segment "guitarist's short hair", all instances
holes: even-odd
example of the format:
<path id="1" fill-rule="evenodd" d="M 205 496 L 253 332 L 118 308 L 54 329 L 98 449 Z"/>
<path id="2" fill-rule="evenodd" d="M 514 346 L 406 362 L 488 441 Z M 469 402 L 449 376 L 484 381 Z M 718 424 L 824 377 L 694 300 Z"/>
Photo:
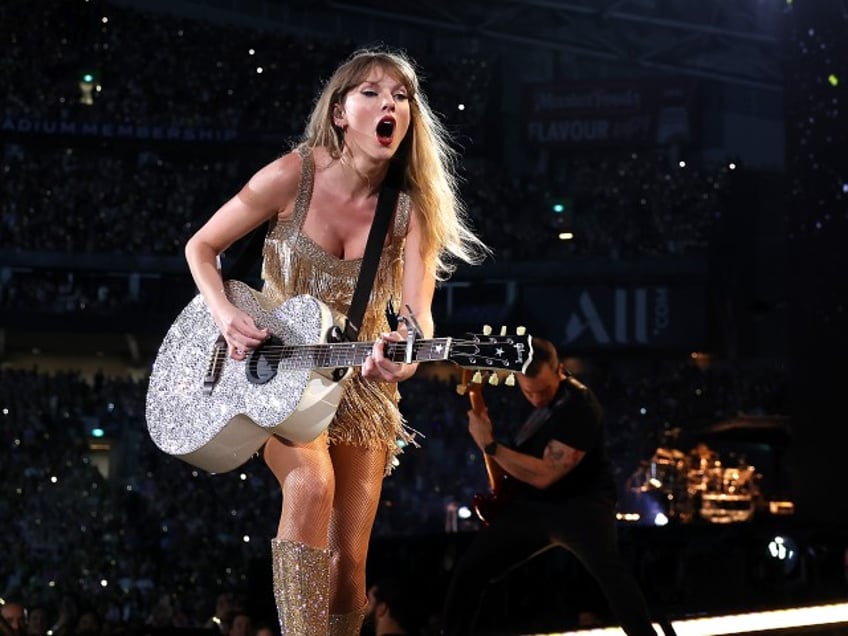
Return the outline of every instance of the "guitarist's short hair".
<path id="1" fill-rule="evenodd" d="M 550 341 L 541 337 L 533 336 L 532 341 L 533 356 L 531 361 L 524 373 L 528 377 L 536 377 L 541 371 L 543 367 L 548 366 L 555 370 L 561 367 L 558 351 L 554 344 Z"/>

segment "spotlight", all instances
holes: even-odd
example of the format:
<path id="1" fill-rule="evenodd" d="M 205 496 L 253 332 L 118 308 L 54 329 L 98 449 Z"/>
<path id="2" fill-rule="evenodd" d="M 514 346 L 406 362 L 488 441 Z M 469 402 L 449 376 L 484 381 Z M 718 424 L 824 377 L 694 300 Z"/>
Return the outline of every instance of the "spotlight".
<path id="1" fill-rule="evenodd" d="M 797 565 L 798 555 L 798 547 L 794 540 L 790 537 L 782 535 L 777 535 L 770 540 L 767 545 L 767 553 L 773 563 L 782 565 L 782 569 L 785 574 L 791 573 Z"/>

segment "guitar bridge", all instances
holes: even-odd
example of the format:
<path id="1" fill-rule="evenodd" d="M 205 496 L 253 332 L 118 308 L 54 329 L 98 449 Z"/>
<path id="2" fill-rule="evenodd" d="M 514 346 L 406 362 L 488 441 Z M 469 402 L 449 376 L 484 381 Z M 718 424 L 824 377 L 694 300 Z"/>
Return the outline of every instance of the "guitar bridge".
<path id="1" fill-rule="evenodd" d="M 205 395 L 211 395 L 212 392 L 220 377 L 222 368 L 227 354 L 227 342 L 221 334 L 213 345 L 210 353 L 210 357 L 203 383 L 203 390 Z"/>

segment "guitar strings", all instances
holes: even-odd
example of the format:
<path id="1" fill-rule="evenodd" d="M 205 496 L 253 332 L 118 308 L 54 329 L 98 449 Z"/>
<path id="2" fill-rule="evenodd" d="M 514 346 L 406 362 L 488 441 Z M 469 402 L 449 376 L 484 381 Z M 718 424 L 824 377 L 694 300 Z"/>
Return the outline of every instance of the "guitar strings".
<path id="1" fill-rule="evenodd" d="M 294 344 L 285 344 L 277 345 L 273 344 L 263 345 L 257 348 L 268 351 L 295 351 L 299 350 L 306 351 L 311 350 L 318 351 L 330 348 L 345 349 L 369 349 L 373 347 L 374 342 L 328 342 L 324 343 L 302 345 Z M 445 343 L 450 340 L 455 345 L 478 345 L 491 346 L 495 344 L 472 339 L 461 339 L 446 337 L 413 341 L 413 350 L 432 348 L 436 343 Z M 405 350 L 407 342 L 386 341 L 388 349 L 396 349 Z"/>
<path id="2" fill-rule="evenodd" d="M 304 345 L 288 344 L 270 344 L 262 346 L 257 349 L 275 355 L 280 354 L 281 361 L 293 358 L 336 358 L 341 354 L 353 352 L 363 354 L 373 347 L 374 342 L 339 342 L 337 343 L 321 343 Z M 492 346 L 496 343 L 472 339 L 448 337 L 429 339 L 420 339 L 413 342 L 412 351 L 418 353 L 428 350 L 434 350 L 438 344 L 445 344 L 450 340 L 453 348 L 465 346 Z M 394 359 L 395 354 L 402 354 L 406 352 L 407 342 L 386 342 L 387 348 L 387 357 Z M 460 354 L 464 357 L 474 357 L 483 360 L 489 360 L 495 358 L 474 350 L 473 354 Z"/>

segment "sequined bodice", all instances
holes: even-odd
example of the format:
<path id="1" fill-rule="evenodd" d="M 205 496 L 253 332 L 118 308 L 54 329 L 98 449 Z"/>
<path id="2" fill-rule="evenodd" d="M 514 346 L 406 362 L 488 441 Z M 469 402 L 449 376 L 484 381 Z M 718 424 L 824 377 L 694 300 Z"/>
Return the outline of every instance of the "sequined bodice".
<path id="1" fill-rule="evenodd" d="M 299 152 L 302 162 L 301 178 L 292 214 L 286 218 L 275 218 L 266 236 L 263 252 L 262 276 L 265 283 L 262 293 L 272 302 L 278 303 L 297 294 L 309 294 L 321 300 L 340 315 L 345 315 L 349 308 L 362 262 L 362 258 L 345 260 L 330 254 L 301 231 L 310 206 L 315 172 L 314 160 L 311 150 L 300 148 Z M 360 331 L 360 340 L 372 339 L 387 328 L 384 310 L 391 299 L 396 303 L 400 302 L 403 251 L 408 223 L 410 201 L 407 195 L 401 192 L 396 210 L 391 241 L 384 247 L 368 304 Z"/>

